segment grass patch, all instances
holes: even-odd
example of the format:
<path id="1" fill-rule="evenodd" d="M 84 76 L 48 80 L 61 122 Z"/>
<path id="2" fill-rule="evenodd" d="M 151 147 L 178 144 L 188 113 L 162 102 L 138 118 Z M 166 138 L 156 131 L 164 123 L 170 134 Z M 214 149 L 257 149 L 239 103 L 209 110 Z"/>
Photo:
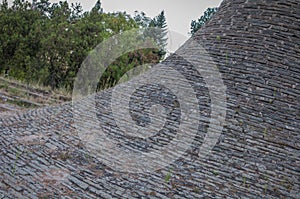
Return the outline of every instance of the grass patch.
<path id="1" fill-rule="evenodd" d="M 8 89 L 8 85 L 6 84 L 0 84 L 0 89 L 4 89 L 4 90 Z"/>
<path id="2" fill-rule="evenodd" d="M 169 170 L 169 171 L 165 177 L 165 183 L 169 183 L 172 176 L 172 170 Z"/>

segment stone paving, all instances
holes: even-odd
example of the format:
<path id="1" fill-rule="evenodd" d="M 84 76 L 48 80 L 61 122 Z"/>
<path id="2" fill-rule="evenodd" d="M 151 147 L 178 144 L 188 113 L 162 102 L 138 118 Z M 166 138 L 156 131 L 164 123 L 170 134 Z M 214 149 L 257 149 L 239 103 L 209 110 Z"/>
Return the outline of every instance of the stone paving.
<path id="1" fill-rule="evenodd" d="M 198 158 L 197 151 L 205 136 L 211 109 L 209 108 L 210 98 L 205 82 L 190 63 L 177 54 L 170 56 L 164 63 L 180 72 L 187 77 L 196 91 L 200 109 L 203 116 L 195 140 L 183 157 L 171 163 L 168 167 L 149 173 L 134 173 L 118 172 L 98 159 L 88 150 L 76 131 L 72 104 L 68 103 L 32 110 L 6 117 L 0 118 L 0 198 L 300 198 L 300 134 L 299 130 L 300 118 L 299 90 L 300 76 L 300 2 L 296 0 L 257 0 L 253 1 L 243 0 L 224 0 L 218 12 L 210 22 L 195 35 L 194 39 L 205 47 L 217 65 L 227 89 L 227 106 L 226 123 L 217 144 L 206 158 Z M 151 147 L 162 146 L 174 139 L 176 132 L 171 128 L 151 140 L 134 140 L 121 134 L 114 122 L 114 118 L 108 105 L 111 99 L 112 90 L 107 90 L 79 101 L 83 106 L 90 100 L 96 100 L 97 106 L 94 110 L 105 132 L 115 139 L 120 139 L 127 143 L 126 149 L 147 150 Z M 166 121 L 173 122 L 171 126 L 176 127 L 180 114 L 176 100 L 172 94 L 162 90 L 155 94 L 156 85 L 144 89 L 152 92 L 145 93 L 172 112 Z M 143 113 L 136 104 L 141 97 L 138 92 L 132 99 L 136 113 Z M 193 51 L 188 42 L 180 49 L 192 58 Z M 147 123 L 147 118 L 137 116 L 137 121 Z M 150 106 L 147 100 L 143 105 Z M 163 94 L 165 100 L 160 100 Z M 96 127 L 91 123 L 91 127 Z"/>

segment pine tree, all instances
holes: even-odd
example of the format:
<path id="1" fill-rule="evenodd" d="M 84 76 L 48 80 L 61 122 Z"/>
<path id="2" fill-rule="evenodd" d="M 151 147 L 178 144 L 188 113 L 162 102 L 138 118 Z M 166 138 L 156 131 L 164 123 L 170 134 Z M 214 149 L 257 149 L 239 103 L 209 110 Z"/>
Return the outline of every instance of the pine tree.
<path id="1" fill-rule="evenodd" d="M 136 10 L 133 18 L 137 24 L 138 24 L 140 28 L 147 28 L 149 25 L 151 21 L 151 18 L 146 16 L 147 15 L 143 12 L 140 13 L 137 11 Z"/>
<path id="2" fill-rule="evenodd" d="M 50 4 L 49 0 L 40 0 L 39 2 L 35 1 L 35 6 L 34 4 L 35 8 L 37 8 L 44 16 L 48 16 L 50 13 L 49 14 L 50 10 L 50 8 L 51 2 Z"/>
<path id="3" fill-rule="evenodd" d="M 196 32 L 209 21 L 216 12 L 217 12 L 218 8 L 209 8 L 204 12 L 203 16 L 202 16 L 196 21 L 197 20 L 192 20 L 191 25 L 191 33 L 193 36 L 195 32 Z"/>
<path id="4" fill-rule="evenodd" d="M 80 3 L 71 3 L 71 21 L 77 20 L 81 18 L 82 17 L 83 9 Z"/>
<path id="5" fill-rule="evenodd" d="M 156 27 L 161 29 L 161 32 L 159 34 L 159 46 L 164 49 L 167 45 L 167 39 L 168 41 L 167 35 L 168 33 L 167 28 L 167 24 L 165 14 L 163 10 L 156 18 Z"/>
<path id="6" fill-rule="evenodd" d="M 95 5 L 92 9 L 92 12 L 103 13 L 102 5 L 100 0 L 97 0 L 96 4 Z"/>
<path id="7" fill-rule="evenodd" d="M 8 1 L 7 0 L 3 0 L 1 6 L 0 4 L 0 9 L 3 10 L 7 10 L 8 8 Z"/>
<path id="8" fill-rule="evenodd" d="M 165 14 L 165 13 L 163 10 L 159 15 L 152 19 L 149 25 L 150 28 L 155 28 L 155 31 L 151 30 L 152 33 L 151 34 L 152 37 L 155 41 L 160 49 L 160 51 L 158 53 L 161 55 L 159 56 L 164 56 L 166 53 L 165 48 L 167 45 L 167 39 L 168 41 L 167 34 L 168 34 L 167 25 Z"/>

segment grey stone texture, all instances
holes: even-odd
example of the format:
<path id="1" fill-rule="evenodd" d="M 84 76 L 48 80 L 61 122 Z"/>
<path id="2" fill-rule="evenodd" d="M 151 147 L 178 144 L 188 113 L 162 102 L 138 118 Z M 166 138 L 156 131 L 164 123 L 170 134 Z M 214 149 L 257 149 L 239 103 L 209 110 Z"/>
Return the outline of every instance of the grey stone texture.
<path id="1" fill-rule="evenodd" d="M 185 158 L 181 158 L 170 164 L 168 168 L 161 169 L 151 173 L 132 174 L 115 171 L 93 156 L 86 148 L 76 131 L 71 103 L 27 111 L 0 119 L 0 198 L 300 198 L 300 134 L 299 130 L 300 118 L 300 88 L 300 0 L 224 0 L 212 20 L 192 38 L 203 45 L 216 64 L 227 88 L 227 113 L 225 126 L 218 142 L 209 155 L 201 159 L 197 157 L 197 150 L 205 137 L 203 133 L 207 129 L 208 121 L 204 119 L 199 127 L 199 133 L 190 149 L 186 151 Z M 94 100 L 98 102 L 95 110 L 102 127 L 108 135 L 125 142 L 124 150 L 146 150 L 150 147 L 162 146 L 175 137 L 176 127 L 180 113 L 175 105 L 171 94 L 166 96 L 166 100 L 160 102 L 171 110 L 173 115 L 169 115 L 170 128 L 149 141 L 135 140 L 120 133 L 109 108 L 111 90 L 107 90 L 81 101 L 83 106 L 86 100 Z M 191 73 L 193 66 L 175 53 L 163 63 L 185 74 L 197 92 L 201 111 L 206 119 L 210 115 L 209 96 L 205 83 L 199 74 Z M 158 99 L 163 92 L 153 93 L 153 98 Z M 147 116 L 140 117 L 138 121 L 147 123 Z M 142 114 L 141 110 L 133 104 L 133 109 Z M 171 170 L 171 178 L 166 181 L 166 175 Z M 189 49 L 188 43 L 181 48 Z M 138 93 L 133 100 L 139 100 Z M 193 54 L 193 48 L 189 53 Z"/>

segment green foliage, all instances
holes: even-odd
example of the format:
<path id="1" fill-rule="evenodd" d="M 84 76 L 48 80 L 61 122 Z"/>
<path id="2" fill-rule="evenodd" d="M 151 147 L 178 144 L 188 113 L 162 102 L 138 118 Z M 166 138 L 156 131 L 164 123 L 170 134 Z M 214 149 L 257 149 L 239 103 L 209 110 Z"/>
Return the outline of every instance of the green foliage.
<path id="1" fill-rule="evenodd" d="M 208 8 L 201 17 L 197 20 L 192 20 L 191 25 L 191 33 L 193 36 L 195 32 L 196 32 L 210 20 L 213 15 L 217 12 L 218 8 Z"/>
<path id="2" fill-rule="evenodd" d="M 165 183 L 169 183 L 169 182 L 171 178 L 171 174 L 169 173 L 168 173 L 165 178 Z"/>
<path id="3" fill-rule="evenodd" d="M 103 13 L 103 9 L 102 9 L 100 0 L 97 0 L 96 4 L 95 5 L 92 9 L 92 12 L 101 13 Z"/>
<path id="4" fill-rule="evenodd" d="M 172 170 L 170 170 L 165 177 L 165 183 L 169 183 L 171 179 L 172 175 Z"/>
<path id="5" fill-rule="evenodd" d="M 100 0 L 98 0 L 90 12 L 83 13 L 82 6 L 78 3 L 69 5 L 66 0 L 51 4 L 49 0 L 34 0 L 32 4 L 27 1 L 21 0 L 14 0 L 12 7 L 8 6 L 7 0 L 3 0 L 0 6 L 0 74 L 5 74 L 11 77 L 30 83 L 39 83 L 45 86 L 51 86 L 52 89 L 61 88 L 72 91 L 74 79 L 82 63 L 87 56 L 99 43 L 115 34 L 136 28 L 142 28 L 149 27 L 152 21 L 154 27 L 161 28 L 162 33 L 156 36 L 155 40 L 159 46 L 164 47 L 166 39 L 166 23 L 163 11 L 157 18 L 151 19 L 143 13 L 139 16 L 132 17 L 124 12 L 108 13 L 104 13 L 101 4 Z M 131 52 L 117 59 L 105 72 L 99 83 L 98 88 L 101 89 L 115 85 L 124 73 L 136 66 L 148 63 L 157 63 L 163 58 L 162 53 L 157 50 L 149 50 Z"/>
<path id="6" fill-rule="evenodd" d="M 147 15 L 143 12 L 140 13 L 137 11 L 136 10 L 133 18 L 137 24 L 138 24 L 140 28 L 145 28 L 149 27 L 150 21 L 151 23 L 151 18 L 146 16 Z"/>
<path id="7" fill-rule="evenodd" d="M 152 19 L 146 16 L 144 12 L 138 13 L 136 10 L 134 18 L 135 22 L 139 25 L 140 28 L 150 28 L 144 32 L 144 36 L 152 39 L 157 45 L 160 49 L 156 52 L 162 59 L 166 53 L 167 39 L 168 41 L 167 34 L 168 34 L 167 25 L 165 14 L 164 10 L 157 16 Z"/>

